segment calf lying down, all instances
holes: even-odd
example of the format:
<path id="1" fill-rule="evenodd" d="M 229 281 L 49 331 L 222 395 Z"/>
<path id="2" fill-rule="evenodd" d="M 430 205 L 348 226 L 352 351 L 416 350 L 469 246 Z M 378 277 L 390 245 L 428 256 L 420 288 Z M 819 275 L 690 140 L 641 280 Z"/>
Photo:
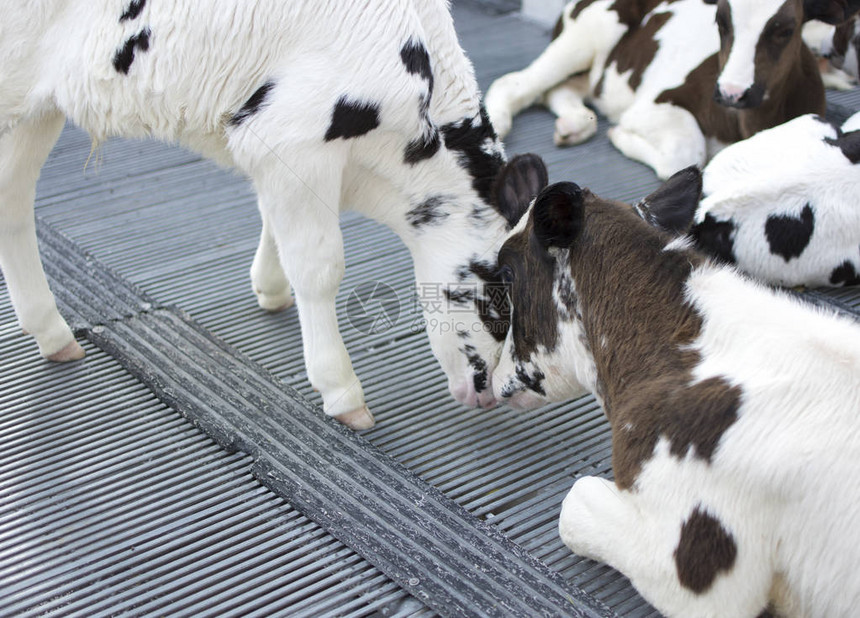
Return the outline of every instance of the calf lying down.
<path id="1" fill-rule="evenodd" d="M 836 286 L 860 284 L 860 209 L 857 204 L 860 182 L 860 114 L 855 114 L 840 128 L 833 127 L 818 116 L 806 115 L 732 145 L 719 153 L 704 170 L 704 197 L 695 211 L 681 212 L 674 203 L 668 210 L 646 208 L 655 222 L 670 230 L 689 232 L 698 248 L 766 282 L 787 286 Z"/>
<path id="2" fill-rule="evenodd" d="M 858 0 L 689 0 L 580 0 L 567 3 L 552 42 L 530 66 L 497 79 L 487 92 L 486 103 L 493 124 L 502 137 L 509 130 L 514 115 L 535 101 L 544 101 L 557 116 L 555 143 L 576 144 L 594 135 L 597 127 L 596 114 L 584 104 L 588 102 L 615 124 L 608 138 L 624 155 L 649 165 L 662 179 L 689 165 L 703 165 L 718 148 L 805 113 L 824 113 L 825 97 L 817 61 L 802 40 L 802 25 L 813 18 L 837 24 L 860 8 Z"/>
<path id="3" fill-rule="evenodd" d="M 860 324 L 809 306 L 739 275 L 734 269 L 710 261 L 687 244 L 645 223 L 629 206 L 600 198 L 572 183 L 558 183 L 543 190 L 509 236 L 499 254 L 500 273 L 510 284 L 512 327 L 493 381 L 497 396 L 520 406 L 570 399 L 589 391 L 601 402 L 611 426 L 614 482 L 590 476 L 578 479 L 564 501 L 559 526 L 562 539 L 575 553 L 608 563 L 625 574 L 648 601 L 669 617 L 755 617 L 767 609 L 785 616 L 833 618 L 855 616 L 860 602 L 860 483 Z M 700 177 L 694 168 L 675 176 L 647 200 L 651 204 L 698 201 Z"/>

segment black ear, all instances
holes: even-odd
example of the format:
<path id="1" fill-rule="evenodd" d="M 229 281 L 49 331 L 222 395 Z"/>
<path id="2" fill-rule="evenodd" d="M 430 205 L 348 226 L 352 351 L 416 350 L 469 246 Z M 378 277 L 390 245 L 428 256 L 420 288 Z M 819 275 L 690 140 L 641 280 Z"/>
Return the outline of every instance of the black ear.
<path id="1" fill-rule="evenodd" d="M 656 190 L 637 204 L 634 208 L 640 216 L 653 226 L 675 234 L 686 233 L 691 225 L 702 194 L 702 173 L 696 166 L 692 166 L 675 173 Z"/>
<path id="2" fill-rule="evenodd" d="M 846 133 L 842 133 L 835 139 L 826 138 L 824 142 L 839 147 L 842 151 L 845 157 L 854 164 L 860 163 L 860 129 Z"/>
<path id="3" fill-rule="evenodd" d="M 838 25 L 846 21 L 860 10 L 860 0 L 804 0 L 804 19 L 807 21 L 815 19 L 833 25 Z"/>
<path id="4" fill-rule="evenodd" d="M 555 247 L 568 248 L 574 241 L 582 228 L 584 215 L 584 200 L 583 193 L 578 185 L 568 182 L 554 183 L 542 191 L 537 197 L 533 210 L 534 235 L 544 248 Z"/>
<path id="5" fill-rule="evenodd" d="M 502 168 L 496 179 L 494 187 L 494 203 L 499 211 L 506 219 L 513 228 L 528 208 L 532 200 L 548 183 L 548 174 L 544 163 L 538 155 L 532 154 L 523 154 L 515 157 Z"/>

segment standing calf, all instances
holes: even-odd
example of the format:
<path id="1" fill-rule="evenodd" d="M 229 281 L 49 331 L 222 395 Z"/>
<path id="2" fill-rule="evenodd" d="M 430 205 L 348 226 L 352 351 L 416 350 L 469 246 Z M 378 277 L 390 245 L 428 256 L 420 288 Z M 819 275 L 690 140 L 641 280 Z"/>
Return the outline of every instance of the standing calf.
<path id="1" fill-rule="evenodd" d="M 503 150 L 481 105 L 473 70 L 459 46 L 445 0 L 376 0 L 335 5 L 314 0 L 201 1 L 151 2 L 144 0 L 10 0 L 0 23 L 0 220 L 0 263 L 20 325 L 35 337 L 43 356 L 59 362 L 83 357 L 83 350 L 58 312 L 38 257 L 33 210 L 35 186 L 39 171 L 68 118 L 99 140 L 112 135 L 147 136 L 178 142 L 245 174 L 255 189 L 262 218 L 262 237 L 250 273 L 261 308 L 277 310 L 297 302 L 309 380 L 321 393 L 326 413 L 358 429 L 374 423 L 338 330 L 334 298 L 345 270 L 338 214 L 349 206 L 392 227 L 411 250 L 418 284 L 440 286 L 449 299 L 450 326 L 428 333 L 455 398 L 470 405 L 493 403 L 490 378 L 507 325 L 506 309 L 486 292 L 490 268 L 509 223 L 502 214 L 528 195 L 536 157 L 524 157 L 506 166 Z"/>
<path id="2" fill-rule="evenodd" d="M 524 70 L 503 76 L 490 87 L 486 98 L 488 113 L 502 137 L 508 132 L 515 113 L 542 98 L 559 117 L 556 124 L 556 143 L 579 143 L 596 132 L 596 115 L 583 104 L 587 100 L 617 126 L 610 130 L 609 139 L 625 155 L 651 166 L 662 179 L 689 165 L 703 166 L 709 155 L 721 147 L 802 114 L 825 112 L 824 91 L 816 60 L 801 39 L 802 23 L 813 18 L 837 24 L 860 7 L 858 0 L 719 0 L 715 8 L 702 0 L 581 0 L 567 4 L 557 28 L 557 35 L 540 57 Z"/>
<path id="3" fill-rule="evenodd" d="M 576 553 L 608 563 L 629 577 L 643 596 L 668 617 L 753 618 L 767 608 L 789 617 L 851 618 L 860 606 L 860 483 L 860 326 L 752 282 L 730 268 L 709 261 L 683 241 L 649 226 L 627 205 L 602 199 L 571 183 L 559 183 L 543 190 L 498 253 L 500 273 L 510 284 L 511 328 L 494 380 L 497 396 L 520 406 L 569 399 L 591 391 L 602 405 L 611 426 L 614 481 L 580 477 L 564 501 L 560 518 L 561 539 Z M 700 187 L 699 173 L 692 167 L 679 173 L 645 202 L 666 209 L 668 202 L 695 209 Z"/>

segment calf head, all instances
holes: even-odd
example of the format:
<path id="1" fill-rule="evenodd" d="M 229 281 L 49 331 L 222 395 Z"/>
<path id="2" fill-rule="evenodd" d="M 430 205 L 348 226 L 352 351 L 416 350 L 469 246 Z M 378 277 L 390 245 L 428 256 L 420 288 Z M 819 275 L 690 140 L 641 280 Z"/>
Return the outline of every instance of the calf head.
<path id="1" fill-rule="evenodd" d="M 429 237 L 435 224 L 429 224 L 419 250 L 413 252 L 425 324 L 432 350 L 448 378 L 448 387 L 453 397 L 463 405 L 489 407 L 496 403 L 493 393 L 492 376 L 509 328 L 509 303 L 503 284 L 495 267 L 498 251 L 506 235 L 533 198 L 547 183 L 547 171 L 539 156 L 521 154 L 493 170 L 494 178 L 477 177 L 487 184 L 486 199 L 474 204 L 469 214 L 455 216 L 452 209 L 438 225 L 439 235 Z M 440 204 L 439 213 L 446 213 L 445 204 Z M 421 289 L 429 282 L 434 282 L 431 289 Z"/>
<path id="2" fill-rule="evenodd" d="M 499 274 L 507 282 L 511 305 L 511 325 L 493 381 L 496 397 L 516 407 L 532 407 L 544 403 L 567 400 L 591 392 L 603 401 L 606 379 L 605 370 L 643 337 L 636 322 L 659 322 L 666 296 L 659 291 L 671 289 L 672 300 L 682 303 L 681 283 L 698 257 L 682 247 L 682 256 L 666 260 L 666 246 L 675 237 L 643 221 L 642 208 L 654 208 L 663 212 L 693 212 L 701 191 L 701 176 L 694 167 L 678 173 L 643 201 L 638 211 L 628 205 L 601 198 L 569 181 L 550 185 L 538 195 L 529 212 L 512 231 L 499 253 Z"/>
<path id="3" fill-rule="evenodd" d="M 756 108 L 769 98 L 773 89 L 785 83 L 791 72 L 797 69 L 804 44 L 802 38 L 802 26 L 805 21 L 816 19 L 832 24 L 842 23 L 860 9 L 860 0 L 718 0 L 716 18 L 721 44 L 719 55 L 720 72 L 715 91 L 715 99 L 723 105 L 740 108 Z"/>

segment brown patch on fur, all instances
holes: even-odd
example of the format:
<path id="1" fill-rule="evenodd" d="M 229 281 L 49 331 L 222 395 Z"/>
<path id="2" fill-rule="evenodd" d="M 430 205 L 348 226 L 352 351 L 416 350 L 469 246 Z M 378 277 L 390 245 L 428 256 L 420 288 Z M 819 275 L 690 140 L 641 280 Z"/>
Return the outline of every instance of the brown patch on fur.
<path id="1" fill-rule="evenodd" d="M 679 581 L 685 587 L 697 594 L 705 593 L 712 585 L 719 573 L 731 570 L 737 557 L 737 546 L 732 536 L 717 519 L 702 510 L 700 505 L 692 513 L 682 527 L 678 546 L 674 554 Z"/>
<path id="2" fill-rule="evenodd" d="M 634 28 L 641 24 L 642 19 L 664 0 L 616 0 L 609 8 L 610 11 L 614 11 L 618 14 L 620 23 L 624 24 L 629 28 Z M 580 14 L 584 10 L 597 0 L 581 0 L 575 4 L 571 12 L 571 19 L 576 19 Z M 676 1 L 674 0 L 667 0 L 670 2 Z"/>
<path id="3" fill-rule="evenodd" d="M 527 360 L 542 346 L 549 350 L 554 348 L 558 340 L 558 322 L 559 318 L 553 295 L 555 261 L 539 247 L 532 232 L 534 224 L 529 220 L 524 230 L 506 241 L 499 254 L 499 263 L 511 268 L 513 272 L 510 295 L 519 301 L 511 315 L 511 328 L 516 346 L 516 360 Z M 537 324 L 540 328 L 530 327 Z"/>
<path id="4" fill-rule="evenodd" d="M 623 74 L 628 71 L 632 71 L 628 83 L 632 90 L 636 91 L 641 83 L 642 75 L 653 60 L 659 48 L 656 38 L 656 34 L 671 17 L 671 13 L 666 12 L 653 15 L 643 26 L 629 30 L 613 49 L 607 59 L 605 66 L 608 67 L 615 63 L 617 72 Z M 603 90 L 605 71 L 595 88 L 595 96 L 600 97 Z"/>
<path id="5" fill-rule="evenodd" d="M 856 21 L 852 19 L 836 27 L 832 40 L 833 50 L 831 54 L 832 58 L 844 59 L 847 53 L 852 37 L 853 39 Z"/>
<path id="6" fill-rule="evenodd" d="M 553 41 L 559 37 L 563 31 L 564 27 L 564 18 L 563 13 L 558 19 L 553 29 L 551 37 Z"/>
<path id="7" fill-rule="evenodd" d="M 719 73 L 719 57 L 715 54 L 706 59 L 689 74 L 681 86 L 663 92 L 655 99 L 655 103 L 669 103 L 687 110 L 695 117 L 703 133 L 707 136 L 712 136 L 725 143 L 732 143 L 742 139 L 739 116 L 740 110 L 724 107 L 715 102 L 713 95 Z"/>
<path id="8" fill-rule="evenodd" d="M 571 248 L 569 265 L 575 285 L 578 307 L 596 366 L 599 386 L 613 435 L 613 468 L 617 485 L 622 489 L 631 489 L 644 463 L 651 458 L 660 436 L 669 439 L 673 456 L 684 457 L 692 449 L 695 456 L 710 461 L 725 430 L 735 422 L 742 391 L 715 377 L 693 384 L 692 370 L 700 363 L 699 353 L 689 348 L 701 331 L 702 319 L 685 298 L 686 284 L 693 268 L 704 263 L 703 257 L 693 251 L 663 251 L 671 237 L 648 226 L 628 205 L 601 199 L 585 190 L 585 221 L 582 232 Z M 516 311 L 524 294 L 514 292 Z M 538 290 L 538 285 L 533 283 L 528 290 Z M 599 344 L 604 336 L 608 345 Z M 527 319 L 550 319 L 531 316 Z"/>

